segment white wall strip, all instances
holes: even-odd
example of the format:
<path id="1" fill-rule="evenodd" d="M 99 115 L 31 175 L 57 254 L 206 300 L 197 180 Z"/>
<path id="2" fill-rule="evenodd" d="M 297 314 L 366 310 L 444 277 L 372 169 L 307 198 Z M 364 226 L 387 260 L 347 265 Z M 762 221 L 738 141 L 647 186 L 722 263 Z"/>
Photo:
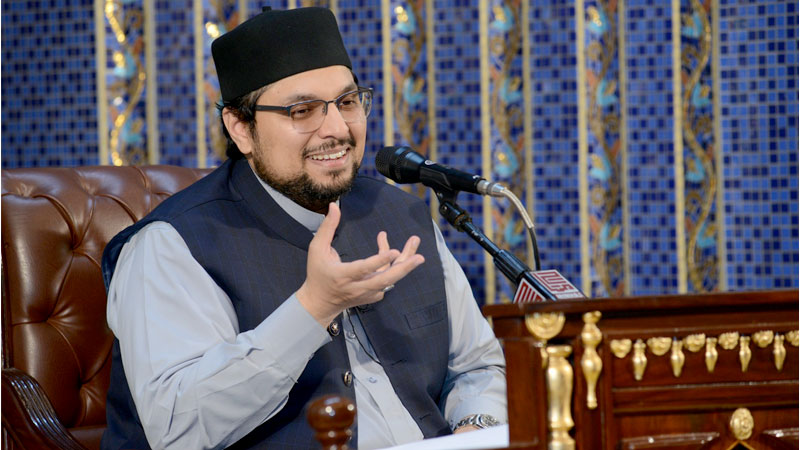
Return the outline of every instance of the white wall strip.
<path id="1" fill-rule="evenodd" d="M 96 70 L 97 118 L 98 148 L 98 160 L 100 165 L 109 165 L 109 140 L 108 101 L 106 77 L 106 67 L 107 63 L 106 52 L 106 42 L 104 4 L 104 0 L 94 0 L 95 51 Z"/>
<path id="2" fill-rule="evenodd" d="M 203 19 L 204 13 L 203 0 L 193 0 L 193 13 L 194 55 L 195 101 L 196 131 L 197 166 L 201 168 L 207 168 L 207 156 L 208 152 L 207 143 L 206 117 L 204 83 L 204 65 L 203 56 L 204 32 Z"/>
<path id="3" fill-rule="evenodd" d="M 683 135 L 682 128 L 683 120 L 681 68 L 681 27 L 680 0 L 672 0 L 672 65 L 673 113 L 674 166 L 676 249 L 677 253 L 676 257 L 678 273 L 678 293 L 687 293 L 688 287 L 687 248 L 685 226 L 685 177 L 683 151 Z"/>
<path id="4" fill-rule="evenodd" d="M 158 94 L 157 71 L 157 65 L 155 53 L 156 44 L 155 23 L 155 15 L 154 0 L 144 0 L 143 4 L 144 22 L 145 66 L 146 85 L 145 90 L 145 108 L 147 135 L 147 160 L 149 164 L 158 164 L 160 158 L 159 145 Z"/>

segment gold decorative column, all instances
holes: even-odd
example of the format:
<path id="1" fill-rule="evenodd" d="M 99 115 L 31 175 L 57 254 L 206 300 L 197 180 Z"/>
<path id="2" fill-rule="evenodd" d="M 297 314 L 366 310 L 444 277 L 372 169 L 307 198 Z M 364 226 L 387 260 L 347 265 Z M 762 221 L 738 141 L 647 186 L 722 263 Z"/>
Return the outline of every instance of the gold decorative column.
<path id="1" fill-rule="evenodd" d="M 583 374 L 586 380 L 587 390 L 586 404 L 589 409 L 596 409 L 598 404 L 596 392 L 596 387 L 603 365 L 602 360 L 598 354 L 596 349 L 602 338 L 602 333 L 596 324 L 599 320 L 602 312 L 596 311 L 584 313 L 583 318 L 585 324 L 581 333 L 581 337 L 583 345 L 583 355 L 581 359 L 581 366 Z"/>
<path id="2" fill-rule="evenodd" d="M 548 444 L 548 450 L 575 450 L 575 442 L 569 434 L 569 430 L 574 426 L 570 408 L 572 395 L 573 371 L 567 359 L 573 349 L 567 345 L 560 345 L 547 347 L 548 365 L 546 373 L 546 381 L 548 396 L 548 428 L 550 432 Z"/>

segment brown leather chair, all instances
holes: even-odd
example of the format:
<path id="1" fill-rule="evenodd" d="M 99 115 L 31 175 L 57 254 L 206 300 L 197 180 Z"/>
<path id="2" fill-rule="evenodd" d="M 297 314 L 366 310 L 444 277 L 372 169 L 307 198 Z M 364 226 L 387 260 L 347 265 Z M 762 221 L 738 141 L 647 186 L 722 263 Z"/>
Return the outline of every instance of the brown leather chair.
<path id="1" fill-rule="evenodd" d="M 97 449 L 106 423 L 105 402 L 109 381 L 113 336 L 107 326 L 105 316 L 106 297 L 100 267 L 103 248 L 115 234 L 144 216 L 167 197 L 205 175 L 209 171 L 171 166 L 9 169 L 2 171 L 2 424 L 4 449 L 62 448 L 73 449 Z"/>

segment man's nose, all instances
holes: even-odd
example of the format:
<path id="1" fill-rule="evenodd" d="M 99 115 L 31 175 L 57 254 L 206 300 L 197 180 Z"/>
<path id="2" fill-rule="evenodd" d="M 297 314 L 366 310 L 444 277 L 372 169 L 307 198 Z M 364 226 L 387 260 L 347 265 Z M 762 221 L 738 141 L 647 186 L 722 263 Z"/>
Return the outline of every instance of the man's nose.
<path id="1" fill-rule="evenodd" d="M 345 121 L 335 103 L 331 102 L 327 104 L 327 112 L 324 117 L 323 122 L 318 131 L 321 137 L 339 137 L 349 135 L 349 126 Z"/>

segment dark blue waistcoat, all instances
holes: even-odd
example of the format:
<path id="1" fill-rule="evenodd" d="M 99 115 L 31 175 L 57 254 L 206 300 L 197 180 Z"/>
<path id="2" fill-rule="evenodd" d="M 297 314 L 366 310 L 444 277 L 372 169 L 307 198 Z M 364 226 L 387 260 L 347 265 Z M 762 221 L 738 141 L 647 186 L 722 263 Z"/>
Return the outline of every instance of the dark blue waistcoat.
<path id="1" fill-rule="evenodd" d="M 451 432 L 439 408 L 448 359 L 449 333 L 443 275 L 427 204 L 385 183 L 358 176 L 351 192 L 341 198 L 342 218 L 332 244 L 344 262 L 360 259 L 377 253 L 376 234 L 385 229 L 393 247 L 400 248 L 411 235 L 421 237 L 420 253 L 426 258 L 425 264 L 397 283 L 381 302 L 359 309 L 358 314 L 368 336 L 397 394 L 427 438 Z M 245 161 L 229 161 L 200 181 L 167 199 L 145 218 L 123 231 L 107 245 L 103 259 L 104 281 L 108 287 L 121 248 L 128 239 L 146 224 L 156 220 L 169 222 L 181 235 L 194 257 L 230 298 L 236 311 L 240 332 L 253 329 L 299 288 L 305 278 L 308 244 L 314 236 L 282 210 L 265 191 Z M 235 444 L 232 448 L 317 448 L 313 433 L 305 419 L 305 405 L 315 397 L 335 393 L 355 399 L 354 389 L 343 382 L 343 375 L 350 367 L 342 334 L 318 350 L 289 394 L 288 403 L 279 413 Z M 103 437 L 103 449 L 149 448 L 126 381 L 119 351 L 119 343 L 114 341 L 111 380 L 107 401 L 108 428 Z"/>

